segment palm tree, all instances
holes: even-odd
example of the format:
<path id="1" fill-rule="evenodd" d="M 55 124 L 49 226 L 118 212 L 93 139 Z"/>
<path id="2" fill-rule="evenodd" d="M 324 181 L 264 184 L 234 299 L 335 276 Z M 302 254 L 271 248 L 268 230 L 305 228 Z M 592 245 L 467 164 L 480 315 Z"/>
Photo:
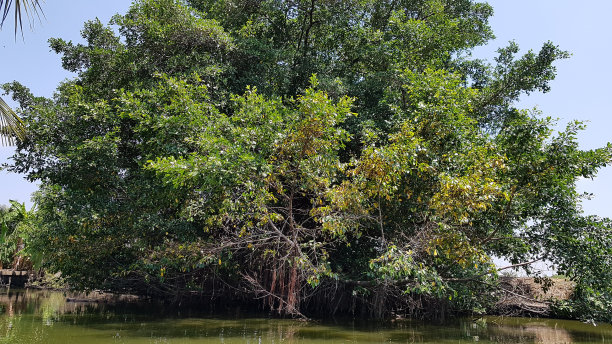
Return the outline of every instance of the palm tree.
<path id="1" fill-rule="evenodd" d="M 24 263 L 29 266 L 32 262 L 23 255 L 24 241 L 21 234 L 27 233 L 23 231 L 28 225 L 28 220 L 30 213 L 26 208 L 25 204 L 10 199 L 11 207 L 0 206 L 0 266 L 7 264 L 10 268 L 17 269 L 22 268 Z"/>
<path id="2" fill-rule="evenodd" d="M 14 18 L 15 36 L 20 29 L 23 33 L 23 25 L 22 14 L 25 14 L 29 18 L 38 17 L 42 12 L 41 1 L 37 0 L 0 0 L 0 29 L 2 28 L 12 9 L 14 12 Z M 5 145 L 13 144 L 15 139 L 22 140 L 25 136 L 25 129 L 22 121 L 1 97 L 0 99 L 0 144 Z"/>

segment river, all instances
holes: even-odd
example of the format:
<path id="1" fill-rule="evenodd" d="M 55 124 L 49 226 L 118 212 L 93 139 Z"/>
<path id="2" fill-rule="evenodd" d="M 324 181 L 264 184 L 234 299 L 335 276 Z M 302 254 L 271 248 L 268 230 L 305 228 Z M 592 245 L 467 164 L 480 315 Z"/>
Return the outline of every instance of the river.
<path id="1" fill-rule="evenodd" d="M 176 344 L 199 343 L 307 343 L 311 344 L 360 343 L 590 343 L 612 343 L 612 325 L 603 324 L 595 326 L 575 321 L 544 319 L 487 317 L 459 319 L 444 325 L 436 325 L 423 322 L 405 320 L 383 323 L 368 322 L 354 320 L 309 322 L 249 316 L 237 311 L 227 313 L 222 316 L 214 315 L 189 306 L 171 307 L 146 302 L 110 303 L 85 302 L 60 292 L 43 291 L 5 290 L 0 293 L 0 343 L 22 344 L 121 343 L 129 344 L 144 343 L 165 343 Z"/>

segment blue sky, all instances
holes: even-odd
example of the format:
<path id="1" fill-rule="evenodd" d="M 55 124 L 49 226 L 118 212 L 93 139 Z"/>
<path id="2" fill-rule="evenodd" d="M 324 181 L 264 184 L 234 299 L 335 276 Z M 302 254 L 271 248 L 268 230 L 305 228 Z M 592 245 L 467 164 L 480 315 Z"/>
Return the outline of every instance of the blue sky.
<path id="1" fill-rule="evenodd" d="M 572 53 L 572 58 L 557 63 L 558 77 L 552 84 L 552 91 L 546 94 L 533 94 L 522 99 L 520 106 L 524 108 L 538 107 L 545 115 L 560 118 L 560 128 L 573 119 L 588 121 L 588 128 L 578 138 L 583 149 L 600 147 L 612 140 L 612 118 L 610 114 L 612 71 L 608 66 L 612 50 L 612 31 L 609 27 L 609 15 L 612 11 L 612 1 L 592 0 L 581 5 L 569 0 L 493 0 L 488 2 L 496 9 L 490 24 L 498 38 L 485 47 L 477 48 L 474 56 L 492 59 L 497 48 L 504 46 L 511 40 L 515 40 L 524 51 L 539 49 L 543 43 L 549 40 Z M 0 83 L 16 80 L 31 88 L 36 95 L 51 96 L 58 82 L 73 76 L 61 68 L 61 62 L 58 56 L 48 50 L 47 38 L 60 37 L 68 40 L 79 41 L 83 22 L 97 17 L 106 24 L 114 13 L 124 13 L 130 5 L 130 0 L 107 0 L 103 1 L 85 0 L 54 0 L 44 3 L 45 20 L 35 23 L 34 31 L 25 30 L 23 41 L 20 36 L 15 40 L 10 21 L 0 33 L 0 59 L 2 67 Z M 584 180 L 579 182 L 580 190 L 595 194 L 595 199 L 585 202 L 584 209 L 586 213 L 612 217 L 612 166 L 602 170 L 594 181 Z M 37 187 L 23 180 L 22 176 L 0 171 L 0 204 L 7 204 L 10 198 L 30 204 L 30 195 Z M 4 162 L 12 153 L 11 147 L 0 147 L 0 162 Z"/>

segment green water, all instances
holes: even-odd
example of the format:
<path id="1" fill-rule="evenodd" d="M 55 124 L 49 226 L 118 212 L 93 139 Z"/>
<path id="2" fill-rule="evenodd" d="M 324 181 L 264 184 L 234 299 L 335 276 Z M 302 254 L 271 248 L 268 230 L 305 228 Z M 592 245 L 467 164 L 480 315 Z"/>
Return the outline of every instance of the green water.
<path id="1" fill-rule="evenodd" d="M 594 326 L 572 321 L 537 319 L 488 317 L 479 319 L 462 319 L 443 326 L 411 321 L 398 321 L 386 324 L 352 321 L 308 322 L 244 316 L 235 312 L 231 315 L 214 316 L 184 304 L 180 309 L 145 303 L 117 304 L 113 305 L 101 303 L 67 302 L 64 293 L 41 291 L 14 291 L 0 293 L 0 343 L 20 344 L 121 343 L 131 344 L 142 343 L 314 343 L 475 343 L 612 343 L 612 325 Z"/>

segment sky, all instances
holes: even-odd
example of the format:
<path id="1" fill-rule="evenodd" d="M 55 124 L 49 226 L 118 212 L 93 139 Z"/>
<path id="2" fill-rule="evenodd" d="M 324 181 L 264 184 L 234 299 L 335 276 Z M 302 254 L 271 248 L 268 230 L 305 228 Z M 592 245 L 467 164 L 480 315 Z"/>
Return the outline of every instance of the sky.
<path id="1" fill-rule="evenodd" d="M 489 21 L 497 38 L 484 47 L 477 48 L 474 52 L 475 57 L 492 60 L 496 50 L 512 40 L 516 41 L 524 53 L 530 49 L 537 51 L 543 43 L 550 40 L 572 54 L 572 58 L 557 62 L 558 76 L 551 84 L 552 90 L 547 94 L 536 93 L 522 97 L 519 108 L 538 108 L 544 115 L 559 119 L 559 130 L 572 120 L 587 121 L 588 128 L 578 136 L 582 149 L 591 149 L 603 146 L 611 140 L 612 117 L 610 113 L 612 69 L 608 67 L 612 49 L 612 31 L 609 27 L 609 15 L 612 11 L 612 0 L 590 0 L 579 5 L 575 1 L 563 0 L 490 0 L 496 15 Z M 51 96 L 59 82 L 75 76 L 63 70 L 58 56 L 49 50 L 47 40 L 53 36 L 80 43 L 80 31 L 85 21 L 97 18 L 106 24 L 115 13 L 125 13 L 131 2 L 127 0 L 52 0 L 42 5 L 46 17 L 35 23 L 33 31 L 26 29 L 22 36 L 14 37 L 12 22 L 8 22 L 0 33 L 0 83 L 16 80 L 29 87 L 36 96 Z M 584 202 L 585 213 L 612 218 L 612 166 L 601 170 L 596 180 L 580 180 L 578 186 L 580 191 L 594 193 L 594 199 Z M 36 185 L 26 182 L 22 176 L 4 171 L 0 173 L 0 204 L 7 204 L 10 198 L 31 205 L 30 194 L 36 190 Z M 6 162 L 14 149 L 10 147 L 0 147 L 0 163 Z"/>

